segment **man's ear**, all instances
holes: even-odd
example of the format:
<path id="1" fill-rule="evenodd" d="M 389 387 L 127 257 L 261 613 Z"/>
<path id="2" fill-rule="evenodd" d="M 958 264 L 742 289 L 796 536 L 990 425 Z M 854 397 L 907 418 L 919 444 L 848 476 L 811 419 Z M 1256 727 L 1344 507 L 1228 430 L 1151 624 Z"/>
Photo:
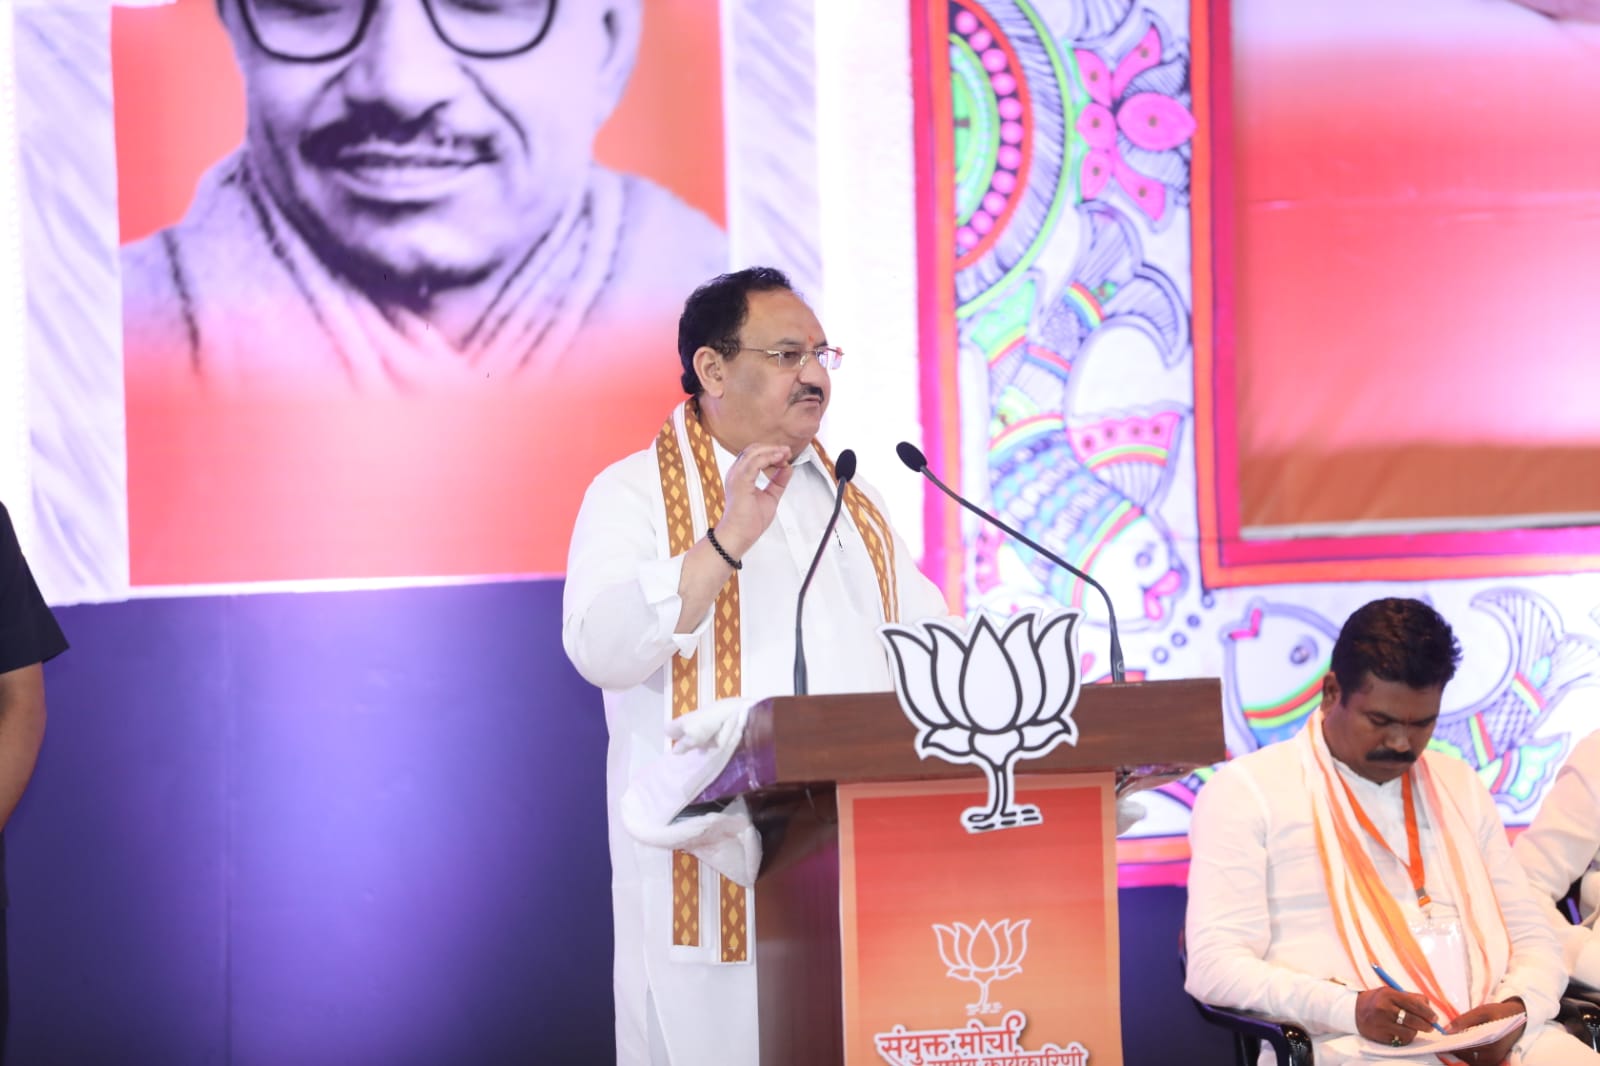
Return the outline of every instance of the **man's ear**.
<path id="1" fill-rule="evenodd" d="M 603 124 L 616 108 L 632 74 L 639 52 L 642 30 L 642 0 L 610 0 L 603 6 L 602 21 L 605 48 L 598 74 L 597 85 L 599 109 L 597 113 L 599 124 Z"/>
<path id="2" fill-rule="evenodd" d="M 1338 702 L 1341 696 L 1341 691 L 1335 674 L 1330 670 L 1323 679 L 1321 693 L 1321 709 L 1326 713 L 1332 706 Z"/>
<path id="3" fill-rule="evenodd" d="M 715 349 L 708 346 L 702 346 L 695 352 L 693 363 L 704 393 L 719 399 L 725 391 L 725 369 L 724 357 Z"/>

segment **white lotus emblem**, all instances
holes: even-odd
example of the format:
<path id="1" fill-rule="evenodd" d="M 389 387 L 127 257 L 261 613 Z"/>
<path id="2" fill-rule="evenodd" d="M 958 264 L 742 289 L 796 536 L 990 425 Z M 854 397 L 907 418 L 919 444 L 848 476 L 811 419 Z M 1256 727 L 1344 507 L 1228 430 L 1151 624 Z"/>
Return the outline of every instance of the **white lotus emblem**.
<path id="1" fill-rule="evenodd" d="M 949 925 L 933 925 L 941 958 L 947 967 L 947 976 L 979 984 L 979 1003 L 967 1005 L 970 1015 L 998 1013 L 1002 1005 L 989 1002 L 989 988 L 992 982 L 1022 973 L 1021 962 L 1027 950 L 1027 931 L 1031 920 L 1002 919 L 993 923 L 981 920 L 975 928 L 959 922 Z"/>
<path id="2" fill-rule="evenodd" d="M 977 764 L 984 769 L 990 788 L 988 806 L 963 811 L 962 822 L 970 832 L 1037 824 L 1043 819 L 1037 806 L 1014 803 L 1014 766 L 1020 759 L 1041 757 L 1062 742 L 1077 744 L 1078 728 L 1071 715 L 1080 689 L 1076 635 L 1081 612 L 1066 609 L 1045 617 L 1036 609 L 1017 614 L 1000 633 L 988 617 L 981 615 L 966 635 L 937 620 L 881 627 L 879 632 L 895 661 L 895 684 L 901 707 L 918 730 L 914 748 L 923 759 L 932 754 L 951 762 Z"/>

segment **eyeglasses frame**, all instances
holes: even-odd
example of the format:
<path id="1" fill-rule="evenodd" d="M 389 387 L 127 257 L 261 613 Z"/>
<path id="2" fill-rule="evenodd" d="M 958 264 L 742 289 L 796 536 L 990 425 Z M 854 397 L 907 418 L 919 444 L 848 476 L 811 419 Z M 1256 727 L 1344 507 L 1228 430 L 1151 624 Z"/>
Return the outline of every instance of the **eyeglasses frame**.
<path id="1" fill-rule="evenodd" d="M 821 345 L 814 349 L 802 351 L 800 360 L 788 370 L 798 371 L 803 368 L 809 360 L 816 358 L 819 364 L 826 370 L 837 369 L 842 363 L 845 353 L 840 347 L 828 345 Z M 747 346 L 739 346 L 736 350 L 762 353 L 776 361 L 793 354 L 793 350 L 759 348 Z M 817 356 L 817 352 L 831 352 L 834 356 L 834 364 L 831 368 Z M 780 365 L 779 369 L 785 369 Z"/>
<path id="2" fill-rule="evenodd" d="M 311 64 L 330 62 L 344 58 L 357 49 L 365 37 L 380 0 L 364 0 L 361 16 L 350 42 L 337 50 L 312 56 L 299 56 L 276 51 L 265 43 L 251 12 L 251 0 L 237 0 L 242 19 L 253 42 L 260 50 L 272 58 L 282 62 Z M 446 35 L 434 8 L 435 0 L 421 0 L 433 29 L 440 41 L 459 54 L 475 59 L 501 59 L 523 54 L 539 46 L 548 35 L 560 0 L 550 0 L 543 24 L 531 42 L 514 50 L 484 51 L 461 48 Z"/>

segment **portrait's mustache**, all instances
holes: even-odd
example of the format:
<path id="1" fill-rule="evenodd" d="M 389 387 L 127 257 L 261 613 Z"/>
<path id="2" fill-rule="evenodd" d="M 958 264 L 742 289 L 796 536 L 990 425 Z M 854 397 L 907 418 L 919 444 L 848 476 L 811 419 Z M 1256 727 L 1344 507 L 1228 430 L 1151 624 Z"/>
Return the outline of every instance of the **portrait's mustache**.
<path id="1" fill-rule="evenodd" d="M 360 164 L 369 155 L 380 157 L 402 157 L 422 162 L 462 166 L 491 161 L 497 158 L 492 137 L 461 134 L 442 128 L 430 114 L 404 121 L 386 107 L 364 107 L 308 133 L 300 142 L 300 152 L 312 165 L 331 166 Z"/>
<path id="2" fill-rule="evenodd" d="M 1415 762 L 1417 758 L 1417 753 L 1409 751 L 1401 752 L 1386 748 L 1376 750 L 1368 754 L 1368 762 L 1390 762 L 1404 764 L 1410 764 Z"/>
<path id="3" fill-rule="evenodd" d="M 820 402 L 824 400 L 825 396 L 821 388 L 813 385 L 799 385 L 792 393 L 789 401 L 791 405 L 814 397 Z"/>

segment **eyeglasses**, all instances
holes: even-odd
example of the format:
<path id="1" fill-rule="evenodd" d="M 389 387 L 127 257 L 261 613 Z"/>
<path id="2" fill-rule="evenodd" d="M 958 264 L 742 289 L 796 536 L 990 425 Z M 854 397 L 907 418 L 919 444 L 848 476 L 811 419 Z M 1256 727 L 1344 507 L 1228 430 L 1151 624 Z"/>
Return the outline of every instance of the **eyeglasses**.
<path id="1" fill-rule="evenodd" d="M 771 358 L 779 369 L 785 371 L 796 370 L 804 366 L 808 359 L 814 359 L 824 368 L 830 370 L 838 368 L 844 355 L 841 348 L 830 346 L 821 346 L 813 350 L 795 349 L 766 349 L 747 347 L 742 347 L 737 350 L 758 352 Z"/>
<path id="2" fill-rule="evenodd" d="M 323 62 L 345 57 L 362 41 L 380 0 L 240 0 L 244 21 L 255 44 L 272 57 L 289 62 Z M 504 58 L 533 49 L 544 39 L 552 23 L 557 0 L 421 0 L 435 32 L 451 49 L 473 58 Z"/>

